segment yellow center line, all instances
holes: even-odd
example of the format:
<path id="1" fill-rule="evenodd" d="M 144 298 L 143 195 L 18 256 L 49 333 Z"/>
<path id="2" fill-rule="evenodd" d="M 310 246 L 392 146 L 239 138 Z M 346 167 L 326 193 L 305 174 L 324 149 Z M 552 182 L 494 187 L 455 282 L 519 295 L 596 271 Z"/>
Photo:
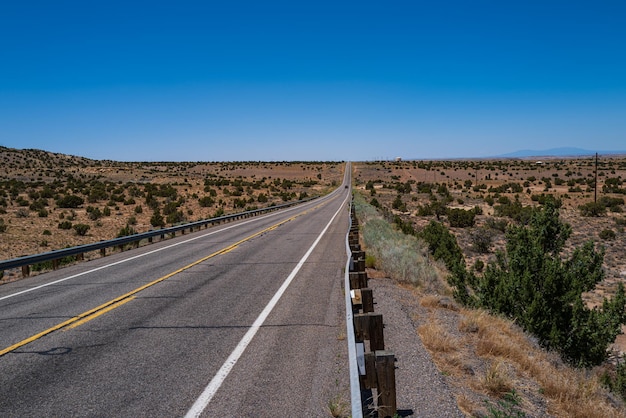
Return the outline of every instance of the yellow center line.
<path id="1" fill-rule="evenodd" d="M 323 205 L 323 203 L 308 210 L 295 215 L 255 233 L 209 255 L 191 263 L 175 271 L 146 284 L 118 297 L 88 311 L 82 313 L 52 327 L 8 347 L 0 351 L 0 357 L 60 329 L 65 328 L 71 329 L 76 327 L 118 307 L 134 299 L 134 295 L 167 279 L 173 276 L 191 268 L 207 260 L 234 250 L 241 244 L 272 230 Z"/>
<path id="2" fill-rule="evenodd" d="M 120 301 L 90 315 L 78 321 L 73 323 L 65 328 L 65 330 L 73 329 L 93 319 L 122 305 L 136 298 L 133 296 L 126 299 Z"/>

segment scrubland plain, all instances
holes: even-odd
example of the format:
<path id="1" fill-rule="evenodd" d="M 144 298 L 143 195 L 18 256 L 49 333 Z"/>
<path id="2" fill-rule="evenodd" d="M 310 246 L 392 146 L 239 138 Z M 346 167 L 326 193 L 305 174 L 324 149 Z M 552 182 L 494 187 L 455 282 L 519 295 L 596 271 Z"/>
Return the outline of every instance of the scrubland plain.
<path id="1" fill-rule="evenodd" d="M 265 207 L 325 194 L 341 183 L 344 167 L 344 163 L 322 162 L 132 162 L 99 161 L 38 150 L 19 150 L 0 147 L 0 259 L 9 259 L 117 237 L 192 221 Z M 5 272 L 3 280 L 13 280 L 19 277 L 18 272 Z"/>

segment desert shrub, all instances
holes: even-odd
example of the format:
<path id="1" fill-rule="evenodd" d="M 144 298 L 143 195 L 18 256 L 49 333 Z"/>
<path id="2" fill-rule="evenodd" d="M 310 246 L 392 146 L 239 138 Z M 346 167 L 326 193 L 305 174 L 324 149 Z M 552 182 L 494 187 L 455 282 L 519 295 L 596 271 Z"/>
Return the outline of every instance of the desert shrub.
<path id="1" fill-rule="evenodd" d="M 198 199 L 198 201 L 201 207 L 210 207 L 214 205 L 215 204 L 215 200 L 209 196 L 205 196 L 203 197 Z"/>
<path id="2" fill-rule="evenodd" d="M 478 228 L 472 232 L 470 236 L 474 251 L 483 254 L 489 253 L 492 245 L 493 235 L 492 231 L 487 228 Z"/>
<path id="3" fill-rule="evenodd" d="M 76 224 L 74 225 L 73 226 L 73 230 L 74 229 L 77 235 L 82 236 L 86 235 L 88 231 L 90 228 L 90 226 L 86 224 Z"/>
<path id="4" fill-rule="evenodd" d="M 43 208 L 38 211 L 38 217 L 45 218 L 43 217 L 48 217 L 49 213 L 46 208 Z"/>
<path id="5" fill-rule="evenodd" d="M 125 227 L 121 228 L 117 235 L 118 238 L 131 235 L 137 234 L 137 231 L 131 226 L 127 224 Z"/>
<path id="6" fill-rule="evenodd" d="M 99 208 L 91 207 L 93 206 L 88 206 L 86 210 L 86 211 L 88 215 L 89 219 L 94 220 L 100 219 L 103 215 L 101 210 Z"/>
<path id="7" fill-rule="evenodd" d="M 65 220 L 67 221 L 63 221 L 58 224 L 58 228 L 63 230 L 67 230 L 72 229 L 72 223 L 73 222 Z"/>
<path id="8" fill-rule="evenodd" d="M 183 212 L 181 211 L 176 211 L 172 213 L 171 213 L 166 216 L 166 219 L 167 223 L 173 224 L 182 222 L 185 218 Z"/>
<path id="9" fill-rule="evenodd" d="M 0 218 L 0 233 L 2 233 L 6 232 L 8 226 L 7 225 L 4 220 L 5 219 Z"/>
<path id="10" fill-rule="evenodd" d="M 269 199 L 268 200 L 268 196 L 264 193 L 260 193 L 257 198 L 257 201 L 260 203 L 267 203 Z"/>
<path id="11" fill-rule="evenodd" d="M 233 208 L 243 208 L 245 207 L 247 202 L 246 201 L 245 199 L 235 198 L 233 201 Z"/>
<path id="12" fill-rule="evenodd" d="M 156 208 L 153 213 L 153 214 L 150 219 L 150 222 L 153 227 L 163 227 L 165 226 L 165 222 L 163 217 L 159 209 L 160 208 Z"/>
<path id="13" fill-rule="evenodd" d="M 427 243 L 429 251 L 436 260 L 442 260 L 449 269 L 452 269 L 452 267 L 463 262 L 463 255 L 454 235 L 442 224 L 436 221 L 432 221 L 417 235 Z"/>
<path id="14" fill-rule="evenodd" d="M 81 206 L 84 202 L 84 199 L 78 196 L 74 195 L 67 195 L 62 198 L 61 198 L 56 201 L 56 205 L 60 208 L 77 208 Z"/>
<path id="15" fill-rule="evenodd" d="M 173 214 L 177 212 L 177 210 L 181 204 L 177 201 L 169 201 L 164 205 L 163 210 L 163 214 L 167 216 L 168 215 Z"/>
<path id="16" fill-rule="evenodd" d="M 545 203 L 549 201 L 556 207 L 561 207 L 562 203 L 562 201 L 551 194 L 547 194 L 543 193 L 539 195 L 531 195 L 531 200 L 537 202 L 541 205 L 547 204 Z"/>
<path id="17" fill-rule="evenodd" d="M 619 360 L 615 369 L 613 373 L 606 372 L 603 374 L 601 379 L 604 385 L 608 387 L 611 391 L 621 396 L 621 398 L 626 402 L 626 355 L 622 355 L 621 359 Z"/>
<path id="18" fill-rule="evenodd" d="M 370 206 L 371 205 L 377 208 L 381 208 L 381 204 L 379 202 L 376 198 L 372 198 L 370 202 Z"/>
<path id="19" fill-rule="evenodd" d="M 626 193 L 626 190 L 620 188 L 620 187 L 623 183 L 623 181 L 619 178 L 606 178 L 603 187 L 603 192 L 606 193 L 622 193 L 622 194 Z"/>
<path id="20" fill-rule="evenodd" d="M 48 236 L 52 235 L 51 231 L 47 229 L 45 229 L 42 233 L 42 235 Z"/>
<path id="21" fill-rule="evenodd" d="M 621 283 L 612 301 L 605 300 L 601 309 L 588 309 L 582 299 L 582 293 L 589 291 L 604 278 L 603 264 L 604 250 L 596 251 L 591 240 L 575 249 L 568 259 L 562 255 L 563 248 L 572 231 L 570 226 L 560 221 L 557 207 L 548 202 L 544 207 L 534 210 L 527 226 L 511 226 L 506 233 L 506 252 L 498 252 L 496 261 L 489 264 L 481 278 L 477 278 L 462 269 L 454 270 L 452 283 L 458 290 L 455 294 L 462 303 L 469 302 L 514 319 L 527 331 L 535 335 L 543 347 L 558 351 L 567 362 L 577 366 L 590 366 L 599 364 L 607 357 L 607 349 L 618 334 L 625 319 L 626 294 Z M 466 296 L 470 288 L 472 297 Z"/>
<path id="22" fill-rule="evenodd" d="M 141 205 L 137 205 L 134 209 L 134 211 L 136 214 L 140 214 L 143 213 L 143 207 Z"/>
<path id="23" fill-rule="evenodd" d="M 23 208 L 19 208 L 16 212 L 16 217 L 19 218 L 25 218 L 29 217 L 29 212 L 27 209 Z"/>
<path id="24" fill-rule="evenodd" d="M 432 205 L 427 204 L 425 205 L 418 205 L 417 210 L 418 217 L 419 216 L 430 216 L 434 215 L 434 212 L 431 206 Z"/>
<path id="25" fill-rule="evenodd" d="M 392 208 L 402 212 L 406 212 L 407 208 L 406 209 L 406 205 L 402 200 L 401 196 L 398 194 L 392 203 Z"/>
<path id="26" fill-rule="evenodd" d="M 462 228 L 469 227 L 473 226 L 475 221 L 475 214 L 473 210 L 468 210 L 453 208 L 447 211 L 448 220 L 451 227 L 458 227 Z"/>
<path id="27" fill-rule="evenodd" d="M 523 206 L 520 201 L 516 199 L 516 200 L 508 204 L 502 204 L 494 206 L 494 214 L 499 217 L 507 217 L 512 219 L 522 224 L 527 224 L 530 219 L 532 212 L 532 207 L 528 206 Z"/>
<path id="28" fill-rule="evenodd" d="M 609 229 L 604 229 L 599 233 L 599 237 L 604 240 L 613 240 L 616 238 L 616 234 L 613 230 Z"/>
<path id="29" fill-rule="evenodd" d="M 33 211 L 38 211 L 45 208 L 48 204 L 47 200 L 43 199 L 37 199 L 29 205 L 29 209 Z"/>
<path id="30" fill-rule="evenodd" d="M 598 202 L 590 202 L 579 206 L 579 209 L 582 216 L 587 217 L 598 217 L 603 216 L 606 212 L 606 207 Z"/>
<path id="31" fill-rule="evenodd" d="M 486 224 L 489 228 L 500 231 L 501 232 L 505 232 L 508 225 L 508 221 L 505 219 L 499 219 L 491 217 L 486 220 Z"/>
<path id="32" fill-rule="evenodd" d="M 615 198 L 607 196 L 603 196 L 598 200 L 598 204 L 599 203 L 612 212 L 621 212 L 622 210 L 621 206 L 624 205 L 624 199 L 622 198 Z"/>
<path id="33" fill-rule="evenodd" d="M 484 268 L 485 264 L 484 263 L 481 259 L 477 259 L 474 264 L 473 267 L 473 269 L 477 272 L 482 272 Z"/>
<path id="34" fill-rule="evenodd" d="M 396 215 L 393 219 L 393 223 L 398 226 L 398 227 L 404 234 L 409 235 L 413 235 L 415 234 L 415 230 L 411 222 L 409 220 L 408 222 L 403 220 L 400 216 Z"/>

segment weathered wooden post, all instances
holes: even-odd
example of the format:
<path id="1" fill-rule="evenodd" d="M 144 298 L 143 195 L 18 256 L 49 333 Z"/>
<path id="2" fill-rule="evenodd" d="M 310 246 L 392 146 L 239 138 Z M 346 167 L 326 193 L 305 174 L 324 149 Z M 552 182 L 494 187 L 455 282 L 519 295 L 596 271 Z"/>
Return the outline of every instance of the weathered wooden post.
<path id="1" fill-rule="evenodd" d="M 21 271 L 22 269 L 22 277 L 29 277 L 30 275 L 30 266 L 28 265 L 23 265 Z"/>
<path id="2" fill-rule="evenodd" d="M 367 286 L 367 274 L 363 271 L 359 272 L 349 272 L 350 289 L 359 289 L 366 288 Z"/>
<path id="3" fill-rule="evenodd" d="M 354 314 L 354 324 L 356 339 L 359 340 L 370 340 L 370 351 L 384 350 L 384 346 L 383 323 L 381 314 L 369 313 L 362 314 Z"/>
<path id="4" fill-rule="evenodd" d="M 361 301 L 363 313 L 367 313 L 374 312 L 374 308 L 373 295 L 372 289 L 368 288 L 361 288 L 360 295 L 361 293 Z"/>
<path id="5" fill-rule="evenodd" d="M 395 373 L 395 355 L 391 352 L 382 350 L 375 352 L 375 363 L 377 384 L 378 398 L 377 404 L 378 408 L 378 416 L 382 418 L 393 417 L 397 412 Z"/>

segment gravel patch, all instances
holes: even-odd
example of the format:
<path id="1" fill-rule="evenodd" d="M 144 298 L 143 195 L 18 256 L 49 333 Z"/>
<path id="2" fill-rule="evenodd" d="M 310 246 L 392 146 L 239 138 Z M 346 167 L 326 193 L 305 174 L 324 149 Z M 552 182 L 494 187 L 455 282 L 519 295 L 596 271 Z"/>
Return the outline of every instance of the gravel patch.
<path id="1" fill-rule="evenodd" d="M 389 279 L 374 279 L 370 278 L 368 284 L 373 290 L 376 312 L 383 315 L 385 346 L 387 350 L 393 351 L 397 359 L 396 370 L 396 386 L 398 415 L 405 417 L 463 417 L 464 415 L 459 409 L 453 394 L 441 373 L 434 364 L 429 353 L 423 345 L 419 336 L 416 331 L 417 324 L 412 315 L 419 303 L 410 292 Z"/>

